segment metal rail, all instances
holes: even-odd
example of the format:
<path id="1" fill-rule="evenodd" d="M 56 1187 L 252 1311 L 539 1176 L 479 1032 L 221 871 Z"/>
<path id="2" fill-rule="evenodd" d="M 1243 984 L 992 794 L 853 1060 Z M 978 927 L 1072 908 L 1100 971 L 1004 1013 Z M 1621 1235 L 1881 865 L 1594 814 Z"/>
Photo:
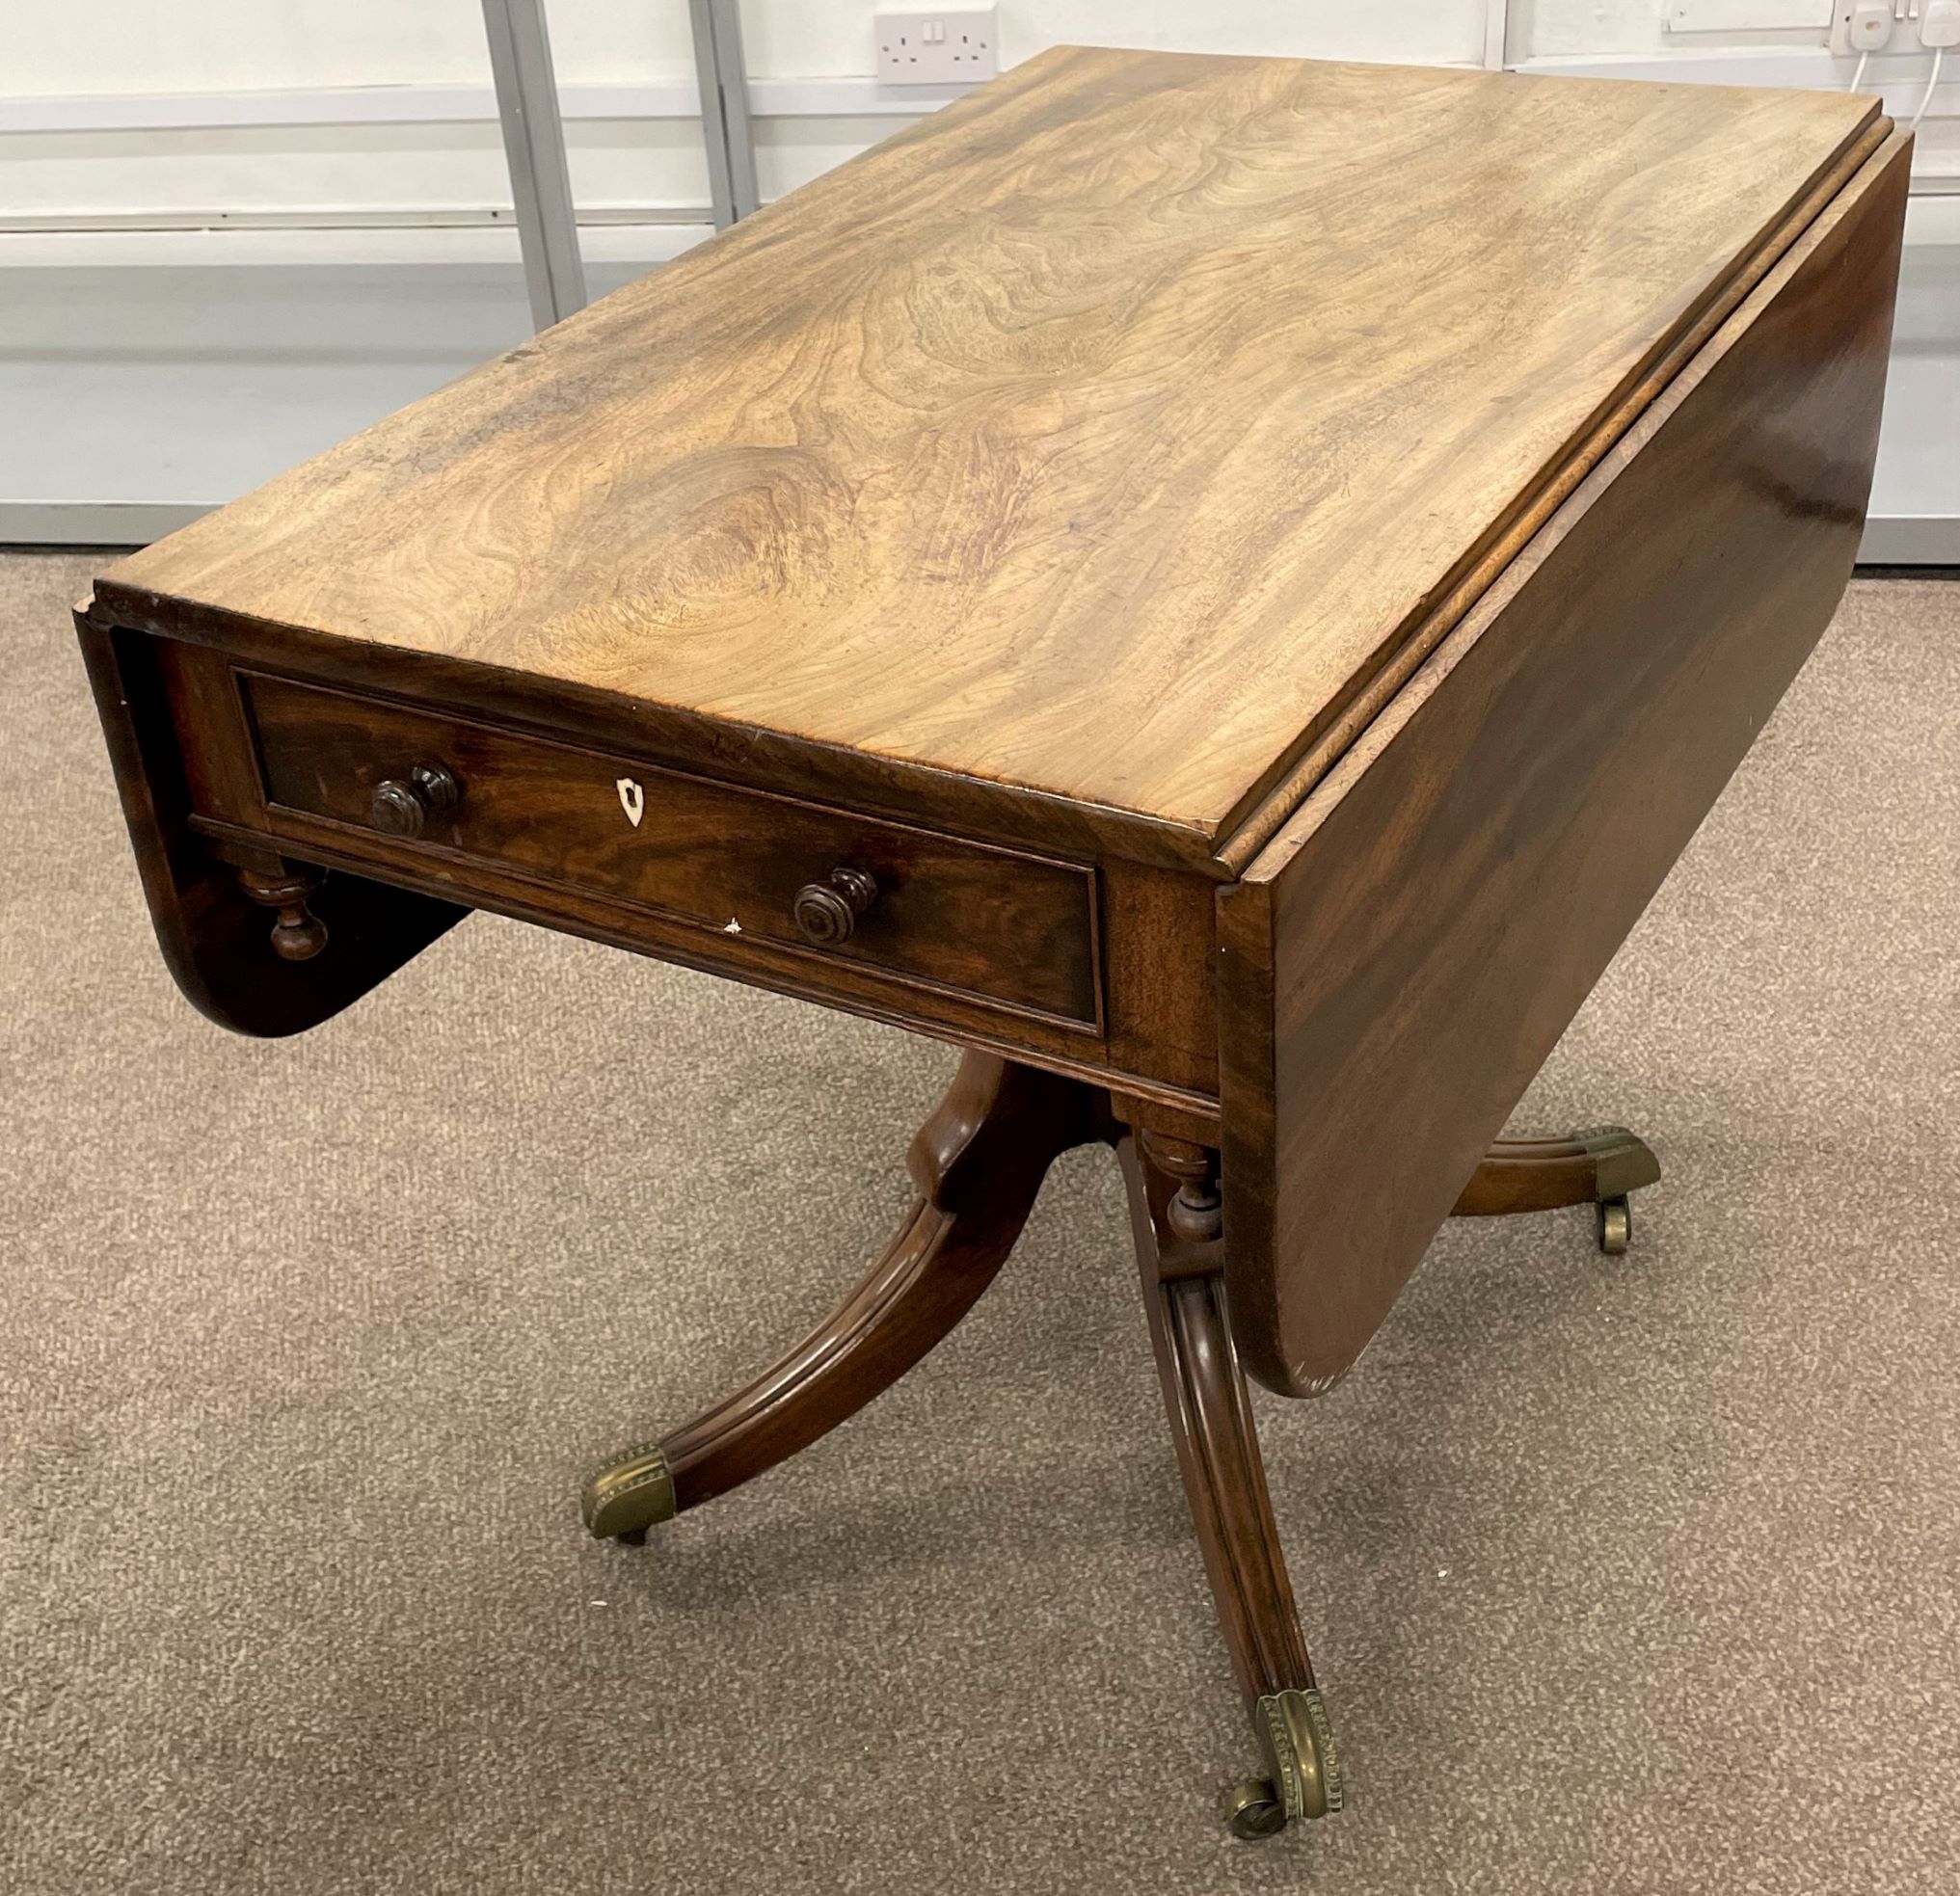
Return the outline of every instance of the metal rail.
<path id="1" fill-rule="evenodd" d="M 760 207 L 752 123 L 743 57 L 738 0 L 689 0 L 701 105 L 701 115 L 715 226 L 721 229 Z"/>
<path id="2" fill-rule="evenodd" d="M 486 28 L 532 318 L 537 330 L 550 327 L 584 307 L 587 299 L 565 145 L 542 0 L 482 0 Z"/>

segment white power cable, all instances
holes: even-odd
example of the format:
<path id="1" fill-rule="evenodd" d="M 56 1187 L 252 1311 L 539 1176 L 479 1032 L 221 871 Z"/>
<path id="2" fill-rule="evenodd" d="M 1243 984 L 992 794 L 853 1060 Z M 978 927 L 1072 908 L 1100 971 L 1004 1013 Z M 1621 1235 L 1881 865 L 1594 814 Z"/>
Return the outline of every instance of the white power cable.
<path id="1" fill-rule="evenodd" d="M 1917 129 L 1930 106 L 1939 83 L 1944 60 L 1945 47 L 1935 48 L 1931 73 L 1924 93 L 1918 108 L 1909 122 L 1909 129 Z"/>
<path id="2" fill-rule="evenodd" d="M 1862 85 L 1867 67 L 1870 55 L 1868 50 L 1861 53 L 1852 78 L 1846 90 L 1850 93 L 1857 93 Z"/>

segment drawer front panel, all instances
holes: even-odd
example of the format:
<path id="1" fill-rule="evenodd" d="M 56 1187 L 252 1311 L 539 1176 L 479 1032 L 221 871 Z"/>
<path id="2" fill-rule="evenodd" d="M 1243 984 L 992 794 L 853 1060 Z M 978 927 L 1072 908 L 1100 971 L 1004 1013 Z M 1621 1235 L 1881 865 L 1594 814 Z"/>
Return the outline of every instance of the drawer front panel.
<path id="1" fill-rule="evenodd" d="M 822 960 L 836 959 L 1099 1031 L 1102 1023 L 1093 870 L 621 760 L 603 753 L 257 674 L 238 674 L 256 734 L 264 790 L 276 821 L 281 809 L 352 828 L 394 848 L 472 858 Z M 373 799 L 384 782 L 411 786 L 417 766 L 450 772 L 460 791 L 450 808 L 428 803 L 413 841 L 376 829 Z M 865 900 L 846 921 L 849 900 L 816 903 L 848 929 L 845 938 L 814 947 L 795 919 L 799 895 L 813 888 Z"/>

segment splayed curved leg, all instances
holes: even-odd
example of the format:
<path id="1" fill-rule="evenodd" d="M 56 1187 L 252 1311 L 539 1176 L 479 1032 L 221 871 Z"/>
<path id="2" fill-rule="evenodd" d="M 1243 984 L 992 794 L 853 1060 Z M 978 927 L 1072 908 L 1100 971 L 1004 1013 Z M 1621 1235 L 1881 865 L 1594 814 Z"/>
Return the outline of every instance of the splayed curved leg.
<path id="1" fill-rule="evenodd" d="M 1610 1254 L 1624 1253 L 1631 1238 L 1630 1192 L 1658 1182 L 1661 1167 L 1654 1154 L 1638 1136 L 1623 1128 L 1602 1126 L 1560 1137 L 1497 1139 L 1456 1203 L 1455 1216 L 1502 1215 L 1591 1203 L 1598 1207 L 1598 1231 L 1600 1248 Z"/>
<path id="2" fill-rule="evenodd" d="M 1019 1236 L 1049 1165 L 1063 1150 L 1107 1136 L 1106 1097 L 1081 1084 L 987 1055 L 967 1054 L 944 1100 L 915 1138 L 906 1161 L 921 1198 L 886 1250 L 828 1320 L 746 1387 L 659 1439 L 615 1455 L 589 1479 L 583 1494 L 584 1520 L 594 1535 L 641 1542 L 648 1527 L 752 1479 L 813 1442 L 882 1393 L 951 1332 L 994 1278 Z"/>
<path id="3" fill-rule="evenodd" d="M 1232 1343 L 1225 1295 L 1218 1155 L 1207 1148 L 1147 1134 L 1119 1143 L 1159 1374 L 1188 1501 L 1222 1629 L 1267 1771 L 1234 1789 L 1226 1814 L 1231 1829 L 1245 1839 L 1272 1835 L 1293 1820 L 1329 1815 L 1342 1805 L 1337 1755 L 1299 1621 L 1270 1498 L 1246 1383 Z"/>

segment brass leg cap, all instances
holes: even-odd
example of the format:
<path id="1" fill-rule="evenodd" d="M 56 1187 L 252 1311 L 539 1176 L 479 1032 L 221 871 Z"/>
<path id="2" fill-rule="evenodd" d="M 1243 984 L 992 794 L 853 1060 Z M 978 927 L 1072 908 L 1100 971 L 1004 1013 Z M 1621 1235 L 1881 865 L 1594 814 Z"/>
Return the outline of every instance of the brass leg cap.
<path id="1" fill-rule="evenodd" d="M 634 1447 L 608 1460 L 587 1480 L 581 1498 L 583 1520 L 589 1532 L 597 1538 L 625 1540 L 631 1544 L 643 1544 L 647 1528 L 671 1518 L 677 1510 L 674 1484 L 665 1456 L 657 1443 Z"/>
<path id="2" fill-rule="evenodd" d="M 1291 1821 L 1319 1819 L 1342 1808 L 1343 1789 L 1331 1727 L 1318 1690 L 1286 1690 L 1261 1698 L 1254 1709 L 1255 1724 L 1271 1769 L 1270 1782 L 1240 1787 L 1256 1795 L 1241 1800 L 1238 1793 L 1228 1821 L 1235 1834 L 1247 1837 L 1270 1835 Z M 1261 1807 L 1268 1798 L 1277 1808 L 1270 1811 Z"/>

